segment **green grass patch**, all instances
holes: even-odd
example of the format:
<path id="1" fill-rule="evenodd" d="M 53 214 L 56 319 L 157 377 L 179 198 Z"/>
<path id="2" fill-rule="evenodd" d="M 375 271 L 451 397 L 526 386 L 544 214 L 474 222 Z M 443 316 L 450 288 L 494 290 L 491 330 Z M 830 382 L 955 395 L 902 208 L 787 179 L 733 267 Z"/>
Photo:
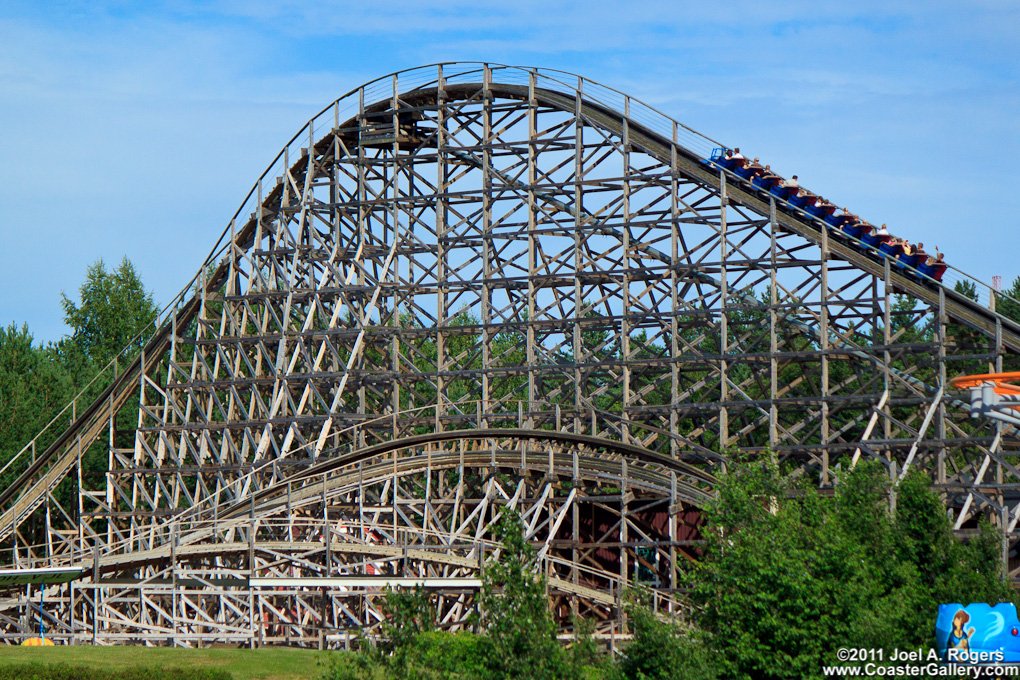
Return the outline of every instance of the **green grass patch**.
<path id="1" fill-rule="evenodd" d="M 69 666 L 118 670 L 141 668 L 209 670 L 225 671 L 235 680 L 308 680 L 316 677 L 324 669 L 318 662 L 327 663 L 331 653 L 291 648 L 239 649 L 196 649 L 125 646 L 108 647 L 82 645 L 47 647 L 0 647 L 0 668 L 33 664 L 65 664 Z"/>

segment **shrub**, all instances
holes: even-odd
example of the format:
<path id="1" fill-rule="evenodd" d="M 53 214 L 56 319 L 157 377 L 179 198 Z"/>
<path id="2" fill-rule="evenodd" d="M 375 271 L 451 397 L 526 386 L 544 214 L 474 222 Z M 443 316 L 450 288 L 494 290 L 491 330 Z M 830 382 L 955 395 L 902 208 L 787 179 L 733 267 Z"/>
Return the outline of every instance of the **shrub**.
<path id="1" fill-rule="evenodd" d="M 232 680 L 231 674 L 221 670 L 150 667 L 140 667 L 113 670 L 82 666 L 73 666 L 61 663 L 55 664 L 30 663 L 26 664 L 0 666 L 0 680 Z"/>

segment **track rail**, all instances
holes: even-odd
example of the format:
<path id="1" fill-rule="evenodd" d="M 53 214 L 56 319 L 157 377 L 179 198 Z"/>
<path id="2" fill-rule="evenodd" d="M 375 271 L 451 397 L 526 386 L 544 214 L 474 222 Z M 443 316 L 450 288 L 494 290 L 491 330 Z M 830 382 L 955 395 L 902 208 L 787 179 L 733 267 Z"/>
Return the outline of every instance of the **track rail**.
<path id="1" fill-rule="evenodd" d="M 347 467 L 379 457 L 395 451 L 427 445 L 468 440 L 530 440 L 582 448 L 618 455 L 626 459 L 655 465 L 683 476 L 710 485 L 717 481 L 714 476 L 697 467 L 641 447 L 592 436 L 559 431 L 509 428 L 492 428 L 488 429 L 457 430 L 419 435 L 386 442 L 350 453 L 329 458 L 255 493 L 248 499 L 225 509 L 220 516 L 225 519 L 244 517 L 254 507 L 257 513 L 261 504 L 285 491 L 289 484 L 314 483 L 320 478 Z M 709 494 L 689 483 L 681 483 L 686 501 L 703 503 L 711 499 Z M 500 454 L 494 457 L 498 467 L 519 465 L 520 457 Z M 489 461 L 489 454 L 466 457 L 467 462 L 483 464 Z M 605 471 L 607 467 L 604 460 L 602 468 L 586 465 L 585 471 Z M 425 457 L 417 456 L 416 460 L 424 470 Z M 430 463 L 435 466 L 437 458 L 432 458 Z"/>

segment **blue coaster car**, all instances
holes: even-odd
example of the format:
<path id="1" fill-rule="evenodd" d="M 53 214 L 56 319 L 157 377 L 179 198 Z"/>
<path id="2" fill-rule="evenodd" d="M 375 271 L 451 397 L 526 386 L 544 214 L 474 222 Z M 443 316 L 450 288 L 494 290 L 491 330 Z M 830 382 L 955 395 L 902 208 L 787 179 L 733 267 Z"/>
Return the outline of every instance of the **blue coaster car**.
<path id="1" fill-rule="evenodd" d="M 930 265 L 922 263 L 916 266 L 919 273 L 929 277 L 937 281 L 941 281 L 944 274 L 947 268 L 947 265 L 943 263 L 937 263 Z"/>
<path id="2" fill-rule="evenodd" d="M 887 241 L 879 247 L 880 252 L 891 258 L 896 259 L 899 255 L 903 253 L 903 248 L 899 245 L 893 245 Z"/>
<path id="3" fill-rule="evenodd" d="M 829 222 L 829 218 L 833 216 L 835 212 L 835 207 L 830 204 L 823 204 L 812 209 L 815 215 L 824 221 Z"/>
<path id="4" fill-rule="evenodd" d="M 898 256 L 898 264 L 905 267 L 914 268 L 924 260 L 926 256 L 917 254 L 907 255 L 901 252 Z"/>
<path id="5" fill-rule="evenodd" d="M 855 239 L 861 240 L 865 230 L 864 226 L 860 224 L 844 224 L 841 228 L 842 232 Z"/>
<path id="6" fill-rule="evenodd" d="M 935 628 L 936 648 L 942 660 L 950 663 L 995 664 L 1020 662 L 1020 626 L 1015 605 L 1011 603 L 1000 603 L 993 606 L 985 603 L 973 603 L 965 606 L 960 604 L 943 604 L 939 606 Z"/>
<path id="7" fill-rule="evenodd" d="M 809 196 L 793 196 L 787 200 L 792 205 L 799 208 L 804 208 L 809 205 L 814 203 L 817 198 L 807 195 Z"/>
<path id="8" fill-rule="evenodd" d="M 713 149 L 711 156 L 706 163 L 711 166 L 716 166 L 728 170 L 732 169 L 732 161 L 725 158 L 725 148 L 718 147 Z"/>
<path id="9" fill-rule="evenodd" d="M 861 241 L 867 245 L 876 248 L 880 248 L 885 242 L 886 238 L 873 234 L 865 234 L 860 237 Z"/>

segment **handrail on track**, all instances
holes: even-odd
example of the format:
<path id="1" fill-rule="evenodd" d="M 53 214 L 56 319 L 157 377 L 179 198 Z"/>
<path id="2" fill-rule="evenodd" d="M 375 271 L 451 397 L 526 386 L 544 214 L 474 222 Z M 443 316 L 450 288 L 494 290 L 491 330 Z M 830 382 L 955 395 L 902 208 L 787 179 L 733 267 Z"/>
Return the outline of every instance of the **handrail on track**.
<path id="1" fill-rule="evenodd" d="M 231 244 L 222 242 L 230 233 L 233 224 L 244 212 L 251 199 L 261 195 L 261 185 L 280 161 L 288 158 L 293 146 L 314 139 L 314 131 L 323 127 L 323 118 L 333 118 L 335 123 L 342 103 L 364 91 L 372 91 L 390 82 L 397 86 L 413 73 L 420 79 L 422 74 L 430 73 L 423 82 L 412 81 L 413 89 L 390 93 L 395 97 L 406 96 L 415 90 L 437 83 L 439 78 L 459 80 L 466 75 L 477 74 L 480 82 L 484 69 L 529 78 L 533 75 L 568 92 L 581 91 L 584 99 L 615 109 L 609 97 L 618 97 L 624 106 L 615 110 L 652 131 L 669 138 L 676 135 L 670 131 L 676 126 L 686 131 L 698 144 L 680 145 L 706 160 L 710 159 L 714 149 L 724 149 L 729 147 L 674 120 L 659 110 L 615 89 L 579 75 L 561 70 L 477 62 L 440 62 L 396 71 L 377 78 L 347 92 L 314 115 L 284 146 L 253 185 L 223 231 L 199 270 L 153 320 L 157 325 L 167 312 L 183 303 L 188 292 L 204 273 Z M 99 377 L 115 365 L 119 354 L 20 451 L 0 469 L 0 475 L 33 445 Z M 986 307 L 996 299 L 1020 302 L 949 264 L 948 269 L 955 271 L 974 283 L 978 291 L 986 291 L 987 304 L 981 302 L 981 292 L 976 301 Z M 949 287 L 911 268 L 916 274 L 949 289 Z M 731 171 L 719 168 L 746 185 L 746 180 Z M 880 252 L 847 234 L 841 234 L 867 248 Z M 799 211 L 809 218 L 817 218 L 786 202 L 790 209 Z M 642 119 L 634 118 L 639 110 L 650 114 Z M 140 333 L 129 345 L 144 337 Z M 463 70 L 446 71 L 450 67 Z M 434 68 L 437 76 L 430 76 Z M 312 132 L 306 139 L 305 132 Z"/>
<path id="2" fill-rule="evenodd" d="M 839 238 L 850 242 L 863 249 L 874 253 L 878 262 L 887 259 L 893 267 L 909 271 L 916 278 L 930 282 L 949 291 L 963 295 L 947 284 L 971 283 L 976 287 L 974 302 L 995 312 L 995 300 L 1012 301 L 1020 305 L 1020 301 L 966 273 L 951 264 L 945 263 L 947 271 L 955 271 L 963 277 L 952 277 L 947 280 L 937 279 L 921 271 L 917 267 L 889 257 L 879 249 L 859 238 L 845 232 L 799 206 L 792 204 L 788 198 L 782 198 L 754 185 L 749 179 L 741 176 L 729 169 L 714 163 L 714 159 L 701 159 L 708 161 L 707 165 L 711 170 L 725 172 L 728 178 L 734 180 L 756 192 L 761 192 L 783 204 L 784 208 L 804 219 L 820 223 Z M 986 290 L 987 303 L 982 303 L 979 290 Z M 1015 321 L 1020 325 L 1020 319 Z"/>
<path id="3" fill-rule="evenodd" d="M 526 81 L 534 76 L 535 82 L 553 86 L 551 90 L 572 93 L 580 92 L 584 99 L 608 108 L 669 140 L 706 161 L 711 157 L 713 149 L 729 147 L 671 118 L 657 109 L 620 91 L 574 73 L 561 70 L 478 62 L 439 62 L 432 64 L 396 71 L 377 78 L 349 91 L 318 112 L 296 133 L 292 136 L 259 177 L 229 221 L 201 268 L 174 300 L 181 300 L 191 285 L 231 245 L 223 242 L 252 199 L 262 196 L 262 181 L 281 175 L 290 168 L 285 167 L 274 173 L 277 163 L 288 160 L 292 152 L 299 159 L 303 148 L 310 150 L 317 141 L 315 131 L 321 131 L 331 120 L 334 125 L 339 124 L 341 107 L 346 111 L 354 109 L 353 101 L 361 94 L 378 90 L 396 99 L 428 86 L 436 85 L 441 77 L 444 82 L 457 81 L 472 75 L 478 79 L 470 82 L 482 83 L 486 69 Z M 986 307 L 993 306 L 995 299 L 1018 301 L 995 289 L 990 285 L 948 264 L 948 269 L 959 273 L 977 286 L 979 303 Z M 678 129 L 685 131 L 692 141 L 682 145 L 677 138 Z M 408 80 L 414 87 L 400 89 Z M 743 181 L 738 175 L 730 172 L 733 177 Z M 309 147 L 298 148 L 307 141 Z M 982 302 L 982 290 L 986 301 Z"/>
<path id="4" fill-rule="evenodd" d="M 249 496 L 260 497 L 277 485 L 273 485 L 253 491 L 255 479 L 272 470 L 277 461 L 267 458 L 226 487 L 220 487 L 213 493 L 204 497 L 196 504 L 182 509 L 168 521 L 164 528 L 204 521 L 203 515 L 226 518 L 231 508 L 248 508 Z M 711 476 L 680 461 L 614 440 L 600 440 L 596 443 L 606 447 L 620 449 L 616 452 L 622 455 L 625 451 L 655 458 L 649 461 L 670 467 L 683 474 L 687 474 L 711 484 Z M 523 432 L 517 428 L 497 428 L 482 431 L 477 429 L 449 430 L 442 434 L 447 438 L 474 437 L 518 437 Z M 374 423 L 387 423 L 396 417 L 435 410 L 434 404 L 404 410 L 395 414 L 385 414 L 338 430 L 336 434 L 349 434 Z M 359 448 L 328 462 L 334 466 L 338 459 L 346 463 L 352 454 L 367 458 L 381 448 L 397 448 L 416 445 L 421 437 L 411 437 L 368 448 L 369 455 Z M 451 411 L 464 415 L 477 414 L 482 399 L 446 404 Z M 542 400 L 531 402 L 515 399 L 506 405 L 527 403 L 527 414 L 545 408 L 551 413 L 559 409 L 559 405 Z M 556 438 L 557 430 L 528 430 L 528 438 Z M 314 440 L 289 450 L 291 455 L 313 450 Z M 296 477 L 315 479 L 322 471 L 301 470 Z M 249 491 L 241 494 L 245 501 L 227 497 L 246 487 Z M 616 415 L 593 408 L 592 412 L 603 418 Z M 123 539 L 127 545 L 138 539 Z M 577 435 L 586 439 L 595 439 L 588 435 Z M 575 435 L 560 433 L 561 437 Z M 513 415 L 514 411 L 508 410 L 506 414 Z M 498 415 L 488 411 L 489 416 Z M 116 549 L 111 544 L 109 550 Z"/>

